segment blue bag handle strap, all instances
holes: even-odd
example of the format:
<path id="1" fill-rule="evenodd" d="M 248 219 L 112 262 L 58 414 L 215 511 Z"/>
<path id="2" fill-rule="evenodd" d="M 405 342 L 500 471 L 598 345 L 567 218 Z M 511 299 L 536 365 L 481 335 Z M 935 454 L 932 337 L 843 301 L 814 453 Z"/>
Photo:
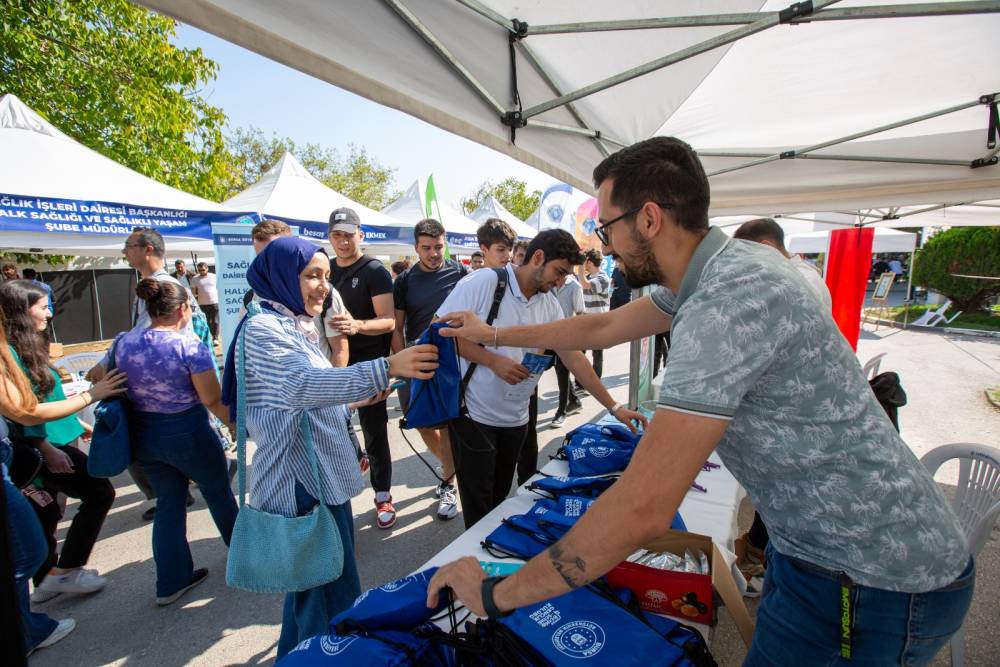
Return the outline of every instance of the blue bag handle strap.
<path id="1" fill-rule="evenodd" d="M 246 421 L 246 393 L 245 352 L 247 323 L 244 324 L 239 333 L 236 358 L 237 390 L 237 425 L 238 496 L 241 509 L 245 505 L 246 487 L 246 442 L 247 438 Z M 307 411 L 303 411 L 300 422 L 300 427 L 303 433 L 307 452 L 317 491 L 322 496 L 322 489 L 319 472 L 318 461 L 315 451 L 311 426 L 308 419 Z M 261 311 L 255 310 L 248 310 L 247 318 L 248 320 Z"/>

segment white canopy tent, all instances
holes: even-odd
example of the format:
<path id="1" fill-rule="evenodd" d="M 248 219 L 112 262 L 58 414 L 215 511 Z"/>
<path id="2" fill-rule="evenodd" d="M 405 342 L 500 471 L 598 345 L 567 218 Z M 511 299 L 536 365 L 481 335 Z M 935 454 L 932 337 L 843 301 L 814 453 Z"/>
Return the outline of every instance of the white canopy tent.
<path id="1" fill-rule="evenodd" d="M 452 250 L 473 251 L 479 248 L 476 238 L 478 223 L 446 204 L 438 202 L 435 206 L 434 215 L 429 217 L 439 218 L 445 228 L 448 245 Z M 385 214 L 414 225 L 427 217 L 420 181 L 416 180 L 396 201 L 381 210 Z"/>
<path id="2" fill-rule="evenodd" d="M 330 214 L 337 208 L 348 207 L 358 213 L 365 236 L 364 246 L 385 254 L 405 254 L 412 251 L 412 233 L 413 225 L 362 205 L 330 188 L 317 179 L 289 152 L 285 152 L 278 162 L 267 171 L 257 182 L 223 203 L 235 209 L 258 211 L 266 217 L 276 218 L 300 228 L 300 235 L 328 245 L 327 232 Z"/>
<path id="3" fill-rule="evenodd" d="M 894 229 L 875 228 L 872 249 L 872 253 L 912 253 L 916 247 L 917 235 L 913 233 L 905 232 Z M 819 231 L 799 234 L 793 234 L 785 237 L 785 246 L 788 252 L 810 254 L 827 252 L 831 234 L 830 230 Z"/>
<path id="4" fill-rule="evenodd" d="M 153 226 L 163 233 L 170 256 L 191 252 L 211 255 L 210 222 L 235 222 L 242 216 L 236 209 L 198 197 L 155 181 L 109 159 L 68 137 L 13 95 L 0 97 L 0 213 L 0 247 L 66 255 L 99 256 L 120 256 L 124 241 L 136 225 Z"/>
<path id="5" fill-rule="evenodd" d="M 519 239 L 531 239 L 536 235 L 537 230 L 523 222 L 507 209 L 494 197 L 488 197 L 476 210 L 469 215 L 470 218 L 480 224 L 491 218 L 498 218 L 508 223 L 514 230 Z"/>
<path id="6" fill-rule="evenodd" d="M 523 2 L 512 0 L 385 0 L 353 4 L 302 0 L 293 7 L 264 0 L 140 0 L 144 4 L 317 77 L 508 154 L 584 190 L 591 189 L 590 171 L 611 150 L 656 135 L 677 135 L 697 148 L 712 182 L 712 215 L 757 214 L 976 201 L 998 197 L 1000 183 L 996 143 L 987 141 L 988 129 L 995 128 L 1000 72 L 995 66 L 1000 3 L 963 1 L 900 5 L 864 0 L 836 5 L 830 0 L 801 3 L 727 0 L 651 3 L 640 0 Z"/>

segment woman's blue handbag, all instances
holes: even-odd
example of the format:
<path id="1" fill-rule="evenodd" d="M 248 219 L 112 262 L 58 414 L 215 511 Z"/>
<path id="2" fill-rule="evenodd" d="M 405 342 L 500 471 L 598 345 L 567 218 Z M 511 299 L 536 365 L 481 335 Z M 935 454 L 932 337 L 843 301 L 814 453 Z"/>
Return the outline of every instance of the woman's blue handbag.
<path id="1" fill-rule="evenodd" d="M 129 423 L 130 402 L 127 396 L 122 395 L 107 398 L 100 401 L 94 409 L 95 420 L 87 464 L 87 471 L 91 477 L 111 478 L 123 472 L 131 462 L 132 456 Z M 115 354 L 117 340 L 109 352 L 109 373 L 116 369 Z"/>
<path id="2" fill-rule="evenodd" d="M 237 441 L 239 510 L 230 541 L 225 582 L 230 586 L 256 592 L 291 592 L 308 590 L 335 580 L 341 575 L 344 562 L 343 544 L 335 520 L 322 498 L 307 515 L 295 517 L 287 517 L 253 508 L 246 503 L 246 414 L 245 339 L 247 326 L 243 325 L 239 335 L 236 358 L 237 386 Z M 317 490 L 321 488 L 316 454 L 307 415 L 303 414 L 300 422 Z"/>
<path id="3" fill-rule="evenodd" d="M 405 428 L 422 428 L 439 426 L 459 416 L 460 410 L 460 384 L 462 379 L 456 345 L 454 339 L 445 337 L 440 334 L 440 329 L 449 326 L 445 323 L 437 322 L 431 324 L 414 344 L 431 344 L 437 347 L 439 365 L 432 378 L 424 380 L 419 378 L 411 380 L 409 402 L 405 417 Z"/>

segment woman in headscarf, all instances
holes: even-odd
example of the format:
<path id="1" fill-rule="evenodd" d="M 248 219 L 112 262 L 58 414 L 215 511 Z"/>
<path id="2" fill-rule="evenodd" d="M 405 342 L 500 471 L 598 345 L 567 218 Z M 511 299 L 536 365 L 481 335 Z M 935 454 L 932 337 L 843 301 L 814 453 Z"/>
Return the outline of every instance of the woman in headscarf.
<path id="1" fill-rule="evenodd" d="M 256 258 L 247 272 L 248 283 L 260 300 L 261 313 L 242 321 L 227 355 L 222 398 L 234 415 L 237 395 L 235 361 L 240 329 L 245 328 L 246 421 L 248 434 L 256 443 L 250 486 L 250 505 L 261 510 L 290 517 L 306 515 L 321 501 L 327 504 L 338 527 L 344 551 L 344 567 L 339 579 L 309 590 L 286 594 L 277 654 L 281 658 L 305 638 L 326 633 L 330 617 L 349 607 L 361 592 L 354 552 L 353 518 L 350 499 L 363 489 L 358 452 L 350 433 L 350 408 L 386 399 L 391 376 L 430 379 L 437 366 L 437 349 L 432 345 L 414 346 L 392 356 L 336 369 L 318 347 L 319 334 L 312 319 L 321 312 L 329 291 L 330 260 L 324 251 L 310 241 L 296 237 L 281 237 L 271 242 Z M 300 423 L 303 413 L 309 425 L 319 469 L 319 489 L 315 483 Z"/>

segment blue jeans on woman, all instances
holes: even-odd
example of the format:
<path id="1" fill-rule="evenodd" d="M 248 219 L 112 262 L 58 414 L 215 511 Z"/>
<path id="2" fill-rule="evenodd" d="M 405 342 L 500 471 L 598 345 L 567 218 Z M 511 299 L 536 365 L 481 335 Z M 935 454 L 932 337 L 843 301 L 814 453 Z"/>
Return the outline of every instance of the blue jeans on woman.
<path id="1" fill-rule="evenodd" d="M 328 505 L 339 530 L 344 552 L 344 563 L 341 576 L 332 582 L 304 591 L 285 594 L 282 625 L 277 647 L 277 659 L 281 658 L 307 638 L 329 633 L 329 622 L 332 617 L 352 606 L 361 593 L 359 576 L 354 555 L 353 515 L 350 500 L 340 505 Z M 296 483 L 295 491 L 298 517 L 307 514 L 319 503 L 300 484 Z"/>
<path id="2" fill-rule="evenodd" d="M 156 597 L 168 597 L 192 583 L 194 566 L 186 536 L 186 501 L 190 479 L 197 483 L 219 532 L 228 547 L 238 509 L 230 484 L 226 459 L 217 434 L 210 424 L 207 409 L 199 405 L 181 412 L 172 414 L 133 411 L 131 417 L 132 439 L 135 457 L 147 475 L 157 498 L 152 537 L 153 553 L 157 574 Z"/>
<path id="3" fill-rule="evenodd" d="M 854 618 L 849 641 L 843 642 L 842 586 L 837 574 L 798 559 L 784 556 L 770 545 L 766 549 L 767 568 L 753 641 L 744 666 L 807 665 L 818 667 L 830 665 L 891 665 L 916 666 L 930 664 L 938 652 L 961 626 L 971 603 L 975 581 L 975 567 L 971 558 L 963 573 L 952 583 L 934 591 L 913 594 L 882 590 L 854 584 L 846 588 Z M 841 657 L 842 646 L 849 646 L 850 661 Z"/>
<path id="4" fill-rule="evenodd" d="M 17 601 L 23 632 L 25 650 L 29 652 L 50 635 L 56 628 L 58 623 L 46 614 L 32 612 L 30 608 L 28 585 L 31 578 L 48 556 L 48 545 L 38 519 L 28 501 L 14 485 L 4 475 L 3 482 L 7 505 L 12 547 Z"/>

